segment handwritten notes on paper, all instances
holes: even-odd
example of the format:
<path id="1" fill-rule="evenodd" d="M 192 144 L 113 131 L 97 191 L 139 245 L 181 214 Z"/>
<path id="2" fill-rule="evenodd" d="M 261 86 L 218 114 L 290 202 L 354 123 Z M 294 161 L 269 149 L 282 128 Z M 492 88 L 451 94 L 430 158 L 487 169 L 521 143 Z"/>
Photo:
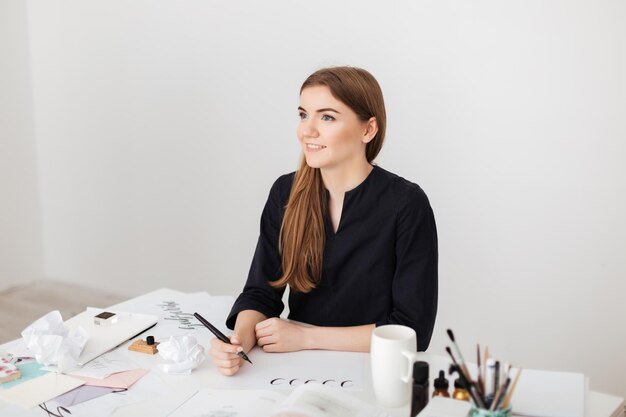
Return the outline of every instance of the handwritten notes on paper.
<path id="1" fill-rule="evenodd" d="M 129 359 L 125 352 L 117 350 L 112 350 L 87 363 L 83 367 L 78 366 L 67 371 L 65 373 L 70 375 L 87 377 L 99 379 L 104 379 L 112 374 L 130 370 L 137 369 L 137 365 Z"/>
<path id="2" fill-rule="evenodd" d="M 203 325 L 197 321 L 193 315 L 193 312 L 187 312 L 183 311 L 181 304 L 179 302 L 172 300 L 165 300 L 160 304 L 158 304 L 166 315 L 163 319 L 166 320 L 170 320 L 174 321 L 178 323 L 179 329 L 186 330 L 195 330 L 195 327 L 203 327 Z"/>
<path id="3" fill-rule="evenodd" d="M 289 390 L 302 385 L 318 384 L 333 388 L 344 390 L 362 390 L 364 385 L 364 371 L 369 355 L 350 352 L 340 352 L 316 350 L 282 353 L 267 353 L 256 347 L 248 356 L 254 365 L 246 365 L 242 367 L 235 378 L 220 376 L 216 380 L 219 386 L 231 389 L 266 389 Z"/>
<path id="4" fill-rule="evenodd" d="M 206 344 L 214 336 L 192 316 L 195 311 L 199 313 L 227 335 L 231 333 L 225 326 L 225 321 L 235 298 L 231 296 L 210 296 L 207 292 L 185 293 L 169 289 L 163 288 L 110 307 L 131 312 L 159 315 L 159 323 L 149 332 L 158 340 L 164 340 L 172 336 L 193 334 L 201 344 Z"/>

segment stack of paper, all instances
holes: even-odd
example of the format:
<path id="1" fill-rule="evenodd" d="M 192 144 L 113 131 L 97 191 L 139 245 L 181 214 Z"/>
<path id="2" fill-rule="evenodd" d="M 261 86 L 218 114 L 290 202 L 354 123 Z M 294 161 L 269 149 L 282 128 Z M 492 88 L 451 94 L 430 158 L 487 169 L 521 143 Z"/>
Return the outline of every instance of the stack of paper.
<path id="1" fill-rule="evenodd" d="M 0 391 L 0 397 L 8 402 L 19 405 L 25 408 L 31 408 L 50 400 L 75 388 L 84 384 L 84 381 L 61 374 L 51 373 L 38 377 L 7 390 Z"/>
<path id="2" fill-rule="evenodd" d="M 586 402 L 588 387 L 587 380 L 583 374 L 523 369 L 521 376 L 513 395 L 511 402 L 514 415 L 533 417 L 585 417 Z M 512 375 L 517 374 L 517 369 L 513 369 Z"/>

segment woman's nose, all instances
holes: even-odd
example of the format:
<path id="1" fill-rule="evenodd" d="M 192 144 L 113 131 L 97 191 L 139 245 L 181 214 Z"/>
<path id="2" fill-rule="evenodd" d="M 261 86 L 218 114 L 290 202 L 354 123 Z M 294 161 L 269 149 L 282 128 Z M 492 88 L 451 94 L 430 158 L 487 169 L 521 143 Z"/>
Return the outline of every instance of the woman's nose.
<path id="1" fill-rule="evenodd" d="M 300 125 L 300 130 L 302 134 L 303 137 L 317 137 L 319 133 L 316 126 L 314 121 L 310 119 L 308 120 L 303 120 Z"/>

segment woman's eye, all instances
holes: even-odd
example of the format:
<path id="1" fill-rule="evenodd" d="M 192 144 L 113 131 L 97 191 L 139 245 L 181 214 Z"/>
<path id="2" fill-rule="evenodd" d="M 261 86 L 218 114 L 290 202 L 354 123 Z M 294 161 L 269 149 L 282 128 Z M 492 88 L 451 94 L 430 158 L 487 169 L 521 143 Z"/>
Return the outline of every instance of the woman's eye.
<path id="1" fill-rule="evenodd" d="M 322 118 L 322 120 L 327 121 L 333 121 L 336 119 L 332 116 L 328 115 L 323 115 Z"/>
<path id="2" fill-rule="evenodd" d="M 307 117 L 306 113 L 302 112 L 297 113 L 299 114 L 299 118 L 301 119 L 305 119 Z"/>

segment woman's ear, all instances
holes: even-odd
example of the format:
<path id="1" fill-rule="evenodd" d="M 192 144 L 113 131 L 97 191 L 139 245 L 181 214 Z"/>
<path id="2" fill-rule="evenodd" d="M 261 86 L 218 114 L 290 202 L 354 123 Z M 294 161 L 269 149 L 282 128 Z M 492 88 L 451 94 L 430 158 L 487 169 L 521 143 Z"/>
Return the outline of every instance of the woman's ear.
<path id="1" fill-rule="evenodd" d="M 365 143 L 369 143 L 376 135 L 378 131 L 378 127 L 376 117 L 372 117 L 366 122 L 365 126 L 365 130 L 362 138 L 362 142 Z"/>

